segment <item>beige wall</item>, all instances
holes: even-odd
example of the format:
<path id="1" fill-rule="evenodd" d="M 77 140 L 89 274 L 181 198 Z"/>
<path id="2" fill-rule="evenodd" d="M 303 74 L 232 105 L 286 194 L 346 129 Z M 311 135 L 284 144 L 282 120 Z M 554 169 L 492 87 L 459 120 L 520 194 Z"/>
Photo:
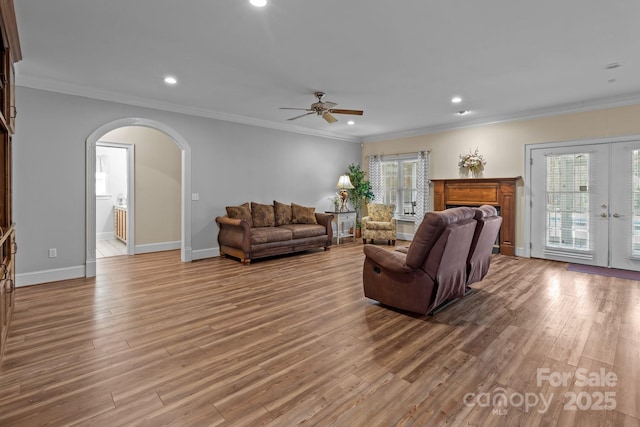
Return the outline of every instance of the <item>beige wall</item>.
<path id="1" fill-rule="evenodd" d="M 487 161 L 484 172 L 484 177 L 509 177 L 524 176 L 525 144 L 545 143 L 629 135 L 640 135 L 640 105 L 629 106 L 525 120 L 511 121 L 431 134 L 363 144 L 362 159 L 363 168 L 368 169 L 368 156 L 375 154 L 390 154 L 412 152 L 422 149 L 430 149 L 430 179 L 444 179 L 457 178 L 459 174 L 457 163 L 459 154 L 478 148 Z M 520 181 L 517 188 L 516 247 L 523 248 L 524 242 L 524 181 Z"/>
<path id="2" fill-rule="evenodd" d="M 100 141 L 117 142 L 135 144 L 135 246 L 181 241 L 181 150 L 169 136 L 157 130 L 140 126 L 131 126 L 114 130 L 106 134 Z"/>

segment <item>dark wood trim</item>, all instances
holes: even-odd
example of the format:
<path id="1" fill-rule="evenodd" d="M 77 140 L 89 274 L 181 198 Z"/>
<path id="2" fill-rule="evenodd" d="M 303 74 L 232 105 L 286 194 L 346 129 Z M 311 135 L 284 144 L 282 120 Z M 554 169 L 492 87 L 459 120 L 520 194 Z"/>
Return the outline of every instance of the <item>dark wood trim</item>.
<path id="1" fill-rule="evenodd" d="M 22 55 L 19 37 L 18 34 L 17 20 L 15 14 L 14 4 L 13 0 L 0 0 L 0 21 L 2 28 L 2 35 L 5 47 L 11 47 L 12 62 L 18 62 L 22 60 Z"/>
<path id="2" fill-rule="evenodd" d="M 516 214 L 515 191 L 516 182 L 522 177 L 511 177 L 509 178 L 486 178 L 464 179 L 438 179 L 432 180 L 434 188 L 434 210 L 443 210 L 448 206 L 479 206 L 485 204 L 499 207 L 503 221 L 500 234 L 500 254 L 515 256 L 515 222 Z"/>

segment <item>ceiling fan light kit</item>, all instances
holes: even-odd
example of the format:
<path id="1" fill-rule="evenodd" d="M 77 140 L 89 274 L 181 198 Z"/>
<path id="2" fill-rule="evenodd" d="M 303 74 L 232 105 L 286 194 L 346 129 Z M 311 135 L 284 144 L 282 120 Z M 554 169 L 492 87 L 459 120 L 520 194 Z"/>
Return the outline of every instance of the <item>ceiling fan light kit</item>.
<path id="1" fill-rule="evenodd" d="M 286 119 L 289 121 L 295 120 L 308 115 L 315 114 L 323 117 L 329 124 L 338 121 L 332 114 L 364 115 L 362 110 L 338 109 L 331 108 L 337 105 L 336 103 L 329 101 L 324 101 L 322 100 L 325 94 L 324 92 L 315 92 L 314 94 L 319 100 L 311 105 L 310 108 L 300 108 L 282 107 L 279 109 L 298 110 L 306 111 L 306 113 Z"/>

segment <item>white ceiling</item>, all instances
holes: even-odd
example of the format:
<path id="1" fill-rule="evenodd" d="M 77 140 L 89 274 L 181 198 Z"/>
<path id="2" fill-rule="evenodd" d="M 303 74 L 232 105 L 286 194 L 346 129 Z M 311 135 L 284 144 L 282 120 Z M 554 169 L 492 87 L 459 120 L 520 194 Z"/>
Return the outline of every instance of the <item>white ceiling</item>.
<path id="1" fill-rule="evenodd" d="M 365 141 L 513 118 L 640 102 L 640 2 L 636 0 L 396 0 L 270 0 L 265 8 L 255 8 L 246 0 L 16 0 L 15 5 L 24 60 L 17 65 L 17 83 L 21 85 L 290 130 Z M 309 107 L 317 89 L 327 92 L 325 99 L 339 104 L 336 108 L 365 110 L 352 127 L 346 121 L 354 116 L 336 115 L 339 121 L 331 125 L 314 114 L 289 123 L 286 119 L 298 114 L 278 107 Z M 180 83 L 171 88 L 163 83 L 164 75 L 175 75 Z M 621 63 L 621 67 L 610 71 L 604 68 L 608 63 Z M 464 98 L 458 106 L 450 101 L 454 94 Z M 471 109 L 468 116 L 456 116 L 456 110 Z"/>

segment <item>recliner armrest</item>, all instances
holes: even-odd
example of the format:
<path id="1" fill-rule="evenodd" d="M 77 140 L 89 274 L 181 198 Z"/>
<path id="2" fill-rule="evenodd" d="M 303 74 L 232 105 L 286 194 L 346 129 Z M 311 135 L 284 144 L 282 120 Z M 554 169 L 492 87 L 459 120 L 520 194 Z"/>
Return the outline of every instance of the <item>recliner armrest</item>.
<path id="1" fill-rule="evenodd" d="M 406 254 L 395 251 L 391 251 L 372 245 L 365 245 L 363 248 L 365 256 L 382 268 L 391 271 L 399 273 L 408 273 L 416 270 L 408 266 L 405 264 Z"/>

